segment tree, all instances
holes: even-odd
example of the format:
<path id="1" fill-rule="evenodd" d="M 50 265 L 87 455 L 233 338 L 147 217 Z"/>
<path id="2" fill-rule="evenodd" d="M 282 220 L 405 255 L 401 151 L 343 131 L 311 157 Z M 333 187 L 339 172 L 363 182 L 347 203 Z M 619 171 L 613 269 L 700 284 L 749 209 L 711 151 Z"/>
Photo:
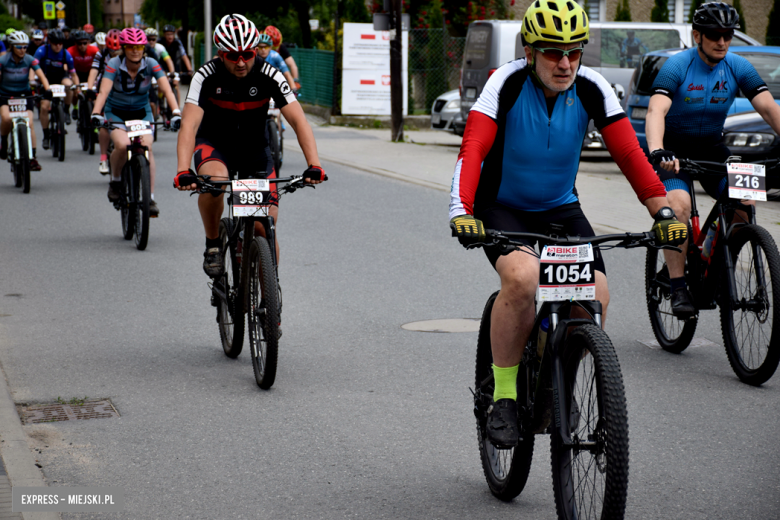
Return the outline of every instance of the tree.
<path id="1" fill-rule="evenodd" d="M 619 0 L 616 10 L 615 19 L 614 21 L 632 21 L 631 17 L 630 8 L 628 0 Z"/>
<path id="2" fill-rule="evenodd" d="M 664 23 L 668 22 L 670 18 L 670 14 L 668 8 L 668 3 L 664 0 L 655 0 L 655 5 L 651 11 L 651 22 L 659 22 Z"/>
<path id="3" fill-rule="evenodd" d="M 704 0 L 693 0 L 690 7 L 688 19 L 688 23 L 692 23 L 695 11 L 704 3 Z"/>
<path id="4" fill-rule="evenodd" d="M 769 14 L 769 18 L 766 33 L 766 45 L 780 45 L 780 0 L 774 0 L 772 9 Z"/>
<path id="5" fill-rule="evenodd" d="M 739 17 L 740 30 L 744 33 L 747 33 L 746 22 L 743 12 L 740 0 L 734 0 L 733 6 L 737 13 Z"/>

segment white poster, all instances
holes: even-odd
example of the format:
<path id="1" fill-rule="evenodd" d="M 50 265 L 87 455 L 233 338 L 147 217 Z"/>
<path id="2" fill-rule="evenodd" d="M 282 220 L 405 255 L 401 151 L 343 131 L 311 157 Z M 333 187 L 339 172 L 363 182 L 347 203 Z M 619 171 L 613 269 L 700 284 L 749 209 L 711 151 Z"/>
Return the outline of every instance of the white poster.
<path id="1" fill-rule="evenodd" d="M 344 23 L 343 29 L 342 113 L 346 115 L 391 115 L 390 68 L 390 31 L 375 31 L 372 24 Z M 408 96 L 408 31 L 402 31 L 402 64 L 403 112 L 407 114 Z"/>
<path id="2" fill-rule="evenodd" d="M 391 100 L 390 77 L 389 71 L 373 70 L 344 70 L 342 80 L 342 113 L 354 115 L 391 115 Z M 407 88 L 404 88 L 403 101 L 403 113 L 407 114 Z M 407 71 L 402 71 L 402 82 L 405 87 L 408 83 Z"/>

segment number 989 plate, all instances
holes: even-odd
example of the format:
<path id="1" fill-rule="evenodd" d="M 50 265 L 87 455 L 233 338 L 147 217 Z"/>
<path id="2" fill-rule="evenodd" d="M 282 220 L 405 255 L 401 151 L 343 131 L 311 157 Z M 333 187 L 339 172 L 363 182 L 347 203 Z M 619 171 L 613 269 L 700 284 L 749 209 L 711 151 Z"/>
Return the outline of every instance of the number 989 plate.
<path id="1" fill-rule="evenodd" d="M 270 182 L 266 179 L 247 179 L 232 181 L 232 196 L 233 216 L 237 217 L 252 216 L 267 216 L 268 212 L 270 195 Z"/>
<path id="2" fill-rule="evenodd" d="M 537 293 L 537 301 L 595 300 L 595 277 L 593 268 L 594 260 L 593 248 L 591 244 L 567 246 L 548 245 L 544 246 L 540 258 L 540 281 Z"/>

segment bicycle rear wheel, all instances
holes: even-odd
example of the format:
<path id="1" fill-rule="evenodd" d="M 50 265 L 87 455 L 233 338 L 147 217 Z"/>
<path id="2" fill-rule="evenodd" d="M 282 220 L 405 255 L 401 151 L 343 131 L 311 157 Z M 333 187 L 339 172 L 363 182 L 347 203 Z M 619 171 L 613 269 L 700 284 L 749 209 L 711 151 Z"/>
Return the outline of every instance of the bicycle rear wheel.
<path id="1" fill-rule="evenodd" d="M 50 133 L 50 148 L 52 152 L 52 157 L 57 158 L 59 154 L 59 140 L 57 134 L 58 125 L 57 118 L 57 112 L 53 106 L 49 113 L 50 117 L 50 121 L 49 125 Z"/>
<path id="2" fill-rule="evenodd" d="M 224 273 L 218 280 L 225 295 L 226 301 L 221 299 L 218 303 L 218 320 L 220 336 L 224 352 L 229 358 L 236 358 L 241 352 L 243 347 L 245 318 L 244 313 L 243 296 L 244 292 L 240 287 L 240 264 L 238 260 L 237 241 L 231 242 L 230 237 L 233 231 L 233 221 L 227 217 L 220 220 L 219 235 L 222 244 Z"/>
<path id="3" fill-rule="evenodd" d="M 721 322 L 724 344 L 729 361 L 736 375 L 745 383 L 758 386 L 772 377 L 780 361 L 780 332 L 777 327 L 780 320 L 780 272 L 780 255 L 773 239 L 765 229 L 756 225 L 747 225 L 737 232 L 731 245 L 736 293 L 721 299 Z M 722 293 L 726 295 L 731 292 L 726 288 Z"/>
<path id="4" fill-rule="evenodd" d="M 138 250 L 144 250 L 147 246 L 149 234 L 150 206 L 151 196 L 149 163 L 143 155 L 134 155 L 131 159 L 131 168 L 136 197 L 135 212 L 135 242 Z"/>
<path id="5" fill-rule="evenodd" d="M 58 161 L 63 162 L 65 158 L 65 139 L 66 135 L 65 122 L 65 117 L 63 105 L 59 104 L 57 107 L 57 111 L 58 115 L 57 120 L 57 130 L 58 150 L 58 156 L 57 154 Z"/>
<path id="6" fill-rule="evenodd" d="M 475 413 L 477 421 L 477 437 L 483 470 L 491 493 L 499 499 L 508 501 L 519 495 L 525 487 L 531 466 L 535 439 L 531 432 L 522 432 L 524 440 L 512 449 L 497 449 L 486 437 L 487 410 L 492 403 L 494 386 L 492 382 L 484 388 L 482 384 L 492 373 L 492 352 L 490 338 L 490 326 L 492 309 L 498 290 L 488 300 L 484 309 L 478 336 L 476 363 L 475 391 Z M 518 397 L 525 396 L 523 392 L 518 387 Z M 526 368 L 521 363 L 520 372 Z"/>
<path id="7" fill-rule="evenodd" d="M 662 252 L 658 249 L 648 248 L 646 257 L 645 280 L 647 305 L 651 326 L 659 345 L 666 351 L 678 354 L 684 351 L 690 343 L 697 327 L 698 315 L 686 320 L 680 320 L 673 315 L 671 307 L 671 287 L 668 269 Z"/>
<path id="8" fill-rule="evenodd" d="M 83 152 L 88 152 L 91 140 L 91 136 L 89 128 L 89 121 L 87 118 L 88 114 L 92 113 L 91 107 L 87 105 L 87 100 L 80 100 L 79 103 L 81 106 L 79 112 L 78 131 Z"/>
<path id="9" fill-rule="evenodd" d="M 275 381 L 278 355 L 278 341 L 279 319 L 277 298 L 278 294 L 277 279 L 270 246 L 265 238 L 257 237 L 252 240 L 249 250 L 249 256 L 242 261 L 249 261 L 248 306 L 247 311 L 249 323 L 249 334 L 251 353 L 254 372 L 257 384 L 264 389 L 269 389 Z"/>
<path id="10" fill-rule="evenodd" d="M 121 176 L 122 184 L 122 194 L 119 202 L 122 225 L 123 237 L 126 241 L 132 239 L 135 232 L 135 220 L 136 218 L 135 203 L 130 201 L 135 199 L 133 192 L 132 174 L 129 169 L 129 165 L 127 163 L 122 170 Z"/>
<path id="11" fill-rule="evenodd" d="M 278 177 L 281 167 L 281 153 L 279 135 L 279 130 L 275 122 L 269 119 L 267 124 L 268 126 L 269 145 L 275 169 Z"/>
<path id="12" fill-rule="evenodd" d="M 18 141 L 19 156 L 18 161 L 15 166 L 18 177 L 21 182 L 21 186 L 23 189 L 23 193 L 29 193 L 31 188 L 30 163 L 30 158 L 29 156 L 27 127 L 24 123 L 17 126 L 16 133 L 16 138 Z"/>
<path id="13" fill-rule="evenodd" d="M 558 518 L 568 520 L 602 519 L 618 519 L 624 516 L 627 495 L 629 456 L 628 425 L 626 401 L 621 371 L 613 345 L 606 333 L 594 325 L 583 325 L 575 330 L 567 339 L 562 355 L 564 387 L 560 413 L 568 413 L 571 436 L 574 446 L 565 446 L 557 429 L 553 429 L 551 440 L 553 487 Z"/>

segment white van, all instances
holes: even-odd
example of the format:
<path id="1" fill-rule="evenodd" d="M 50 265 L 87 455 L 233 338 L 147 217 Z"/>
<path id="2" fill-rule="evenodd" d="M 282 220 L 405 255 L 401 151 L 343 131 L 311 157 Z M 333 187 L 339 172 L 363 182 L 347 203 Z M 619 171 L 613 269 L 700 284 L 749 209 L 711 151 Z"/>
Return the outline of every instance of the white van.
<path id="1" fill-rule="evenodd" d="M 589 42 L 585 48 L 582 63 L 600 73 L 615 87 L 616 93 L 624 92 L 629 84 L 634 70 L 644 52 L 671 48 L 685 48 L 693 45 L 691 24 L 654 23 L 646 22 L 592 22 L 589 32 Z M 500 66 L 524 55 L 521 38 L 522 21 L 490 20 L 474 21 L 469 27 L 463 59 L 461 81 L 461 127 L 454 130 L 461 135 L 470 109 L 476 101 L 489 76 Z M 732 45 L 761 45 L 757 41 L 736 30 Z M 602 147 L 604 142 L 590 128 L 584 146 Z"/>

